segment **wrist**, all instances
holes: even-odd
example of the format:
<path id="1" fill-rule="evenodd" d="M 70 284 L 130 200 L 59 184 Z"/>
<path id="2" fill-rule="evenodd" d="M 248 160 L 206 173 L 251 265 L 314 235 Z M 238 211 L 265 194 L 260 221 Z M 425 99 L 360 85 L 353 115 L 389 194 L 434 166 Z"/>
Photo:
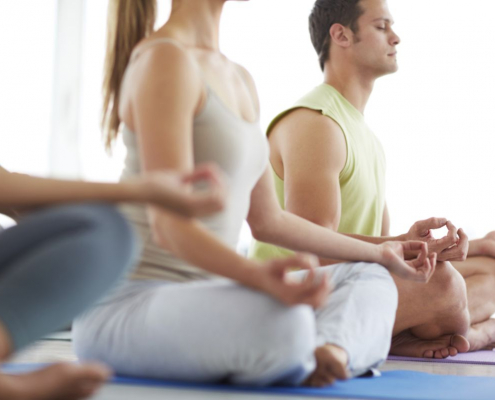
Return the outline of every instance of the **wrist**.
<path id="1" fill-rule="evenodd" d="M 153 188 L 151 182 L 147 180 L 141 179 L 137 179 L 119 183 L 124 191 L 124 196 L 125 201 L 142 203 L 140 202 L 148 202 L 152 199 L 153 195 Z"/>
<path id="2" fill-rule="evenodd" d="M 251 260 L 243 257 L 236 269 L 239 275 L 235 279 L 244 285 L 257 290 L 263 290 L 264 282 L 261 275 L 261 268 L 260 264 L 256 261 Z"/>
<path id="3" fill-rule="evenodd" d="M 408 241 L 410 240 L 407 233 L 406 234 L 402 234 L 397 236 L 394 238 L 392 239 L 395 241 L 399 241 L 403 242 L 404 241 Z"/>

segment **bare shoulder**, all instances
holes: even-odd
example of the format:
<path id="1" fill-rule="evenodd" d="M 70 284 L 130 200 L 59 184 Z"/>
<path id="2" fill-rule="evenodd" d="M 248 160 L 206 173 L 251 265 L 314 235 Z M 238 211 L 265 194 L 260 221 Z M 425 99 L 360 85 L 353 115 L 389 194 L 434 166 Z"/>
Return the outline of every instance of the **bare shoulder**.
<path id="1" fill-rule="evenodd" d="M 336 145 L 343 144 L 345 147 L 345 139 L 341 128 L 334 120 L 324 115 L 319 111 L 301 107 L 302 108 L 296 108 L 283 115 L 272 128 L 270 132 L 270 138 L 273 140 L 287 140 L 290 136 L 290 141 L 311 139 L 312 143 L 324 143 Z"/>
<path id="2" fill-rule="evenodd" d="M 336 122 L 317 111 L 305 108 L 298 108 L 291 111 L 276 124 L 270 135 L 270 142 L 274 150 L 278 152 L 281 161 L 288 170 L 291 165 L 302 172 L 311 170 L 315 177 L 319 174 L 340 173 L 346 161 L 346 144 L 344 136 L 340 127 Z"/>
<path id="3" fill-rule="evenodd" d="M 200 83 L 201 81 L 198 66 L 192 55 L 183 47 L 173 41 L 166 41 L 160 42 L 150 45 L 151 40 L 145 40 L 139 44 L 134 51 L 134 59 L 131 65 L 132 69 L 133 81 L 136 82 L 136 79 L 148 81 L 153 81 L 154 83 L 167 81 L 171 82 L 178 81 L 184 83 Z"/>

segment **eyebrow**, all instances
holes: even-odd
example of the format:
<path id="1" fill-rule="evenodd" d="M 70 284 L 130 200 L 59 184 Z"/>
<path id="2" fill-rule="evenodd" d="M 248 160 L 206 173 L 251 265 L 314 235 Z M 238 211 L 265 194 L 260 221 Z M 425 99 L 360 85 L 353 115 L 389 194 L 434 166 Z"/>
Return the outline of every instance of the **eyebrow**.
<path id="1" fill-rule="evenodd" d="M 378 18 L 377 18 L 372 21 L 372 22 L 383 21 L 390 24 L 391 25 L 395 24 L 394 23 L 394 21 L 388 18 L 382 17 Z"/>

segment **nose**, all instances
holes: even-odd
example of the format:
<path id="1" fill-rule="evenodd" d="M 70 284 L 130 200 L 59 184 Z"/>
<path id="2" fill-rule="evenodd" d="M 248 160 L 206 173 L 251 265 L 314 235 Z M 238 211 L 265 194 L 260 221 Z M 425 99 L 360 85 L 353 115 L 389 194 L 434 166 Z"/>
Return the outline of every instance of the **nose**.
<path id="1" fill-rule="evenodd" d="M 400 44 L 401 40 L 399 36 L 394 32 L 396 31 L 391 30 L 391 36 L 390 43 L 395 46 L 399 44 Z"/>

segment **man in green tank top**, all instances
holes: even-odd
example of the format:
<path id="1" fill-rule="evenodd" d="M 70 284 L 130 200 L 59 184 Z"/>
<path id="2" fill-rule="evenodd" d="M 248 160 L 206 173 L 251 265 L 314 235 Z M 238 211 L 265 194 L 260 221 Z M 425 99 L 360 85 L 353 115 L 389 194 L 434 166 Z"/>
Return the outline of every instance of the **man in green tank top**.
<path id="1" fill-rule="evenodd" d="M 495 341 L 495 320 L 488 319 L 495 311 L 495 265 L 492 274 L 487 274 L 483 268 L 483 262 L 495 264 L 493 259 L 476 259 L 465 261 L 467 256 L 483 254 L 480 249 L 486 247 L 495 258 L 495 240 L 472 241 L 470 250 L 467 236 L 446 219 L 436 218 L 416 222 L 406 234 L 395 237 L 389 237 L 389 217 L 385 199 L 385 156 L 380 142 L 367 126 L 363 115 L 376 78 L 398 71 L 396 48 L 400 40 L 392 28 L 393 20 L 385 0 L 317 0 L 310 17 L 310 31 L 313 44 L 318 54 L 324 82 L 277 116 L 267 130 L 271 147 L 270 157 L 279 202 L 283 208 L 316 223 L 339 232 L 368 242 L 379 243 L 388 240 L 423 240 L 428 243 L 430 251 L 437 253 L 439 262 L 435 273 L 428 285 L 419 285 L 396 278 L 400 299 L 391 354 L 421 357 L 444 357 L 468 350 L 479 349 Z M 283 257 L 291 253 L 286 250 L 258 242 L 252 242 L 251 256 L 261 259 Z M 448 233 L 446 237 L 435 241 L 430 231 L 447 225 Z M 321 260 L 323 266 L 335 260 Z M 449 261 L 464 261 L 453 266 Z M 469 321 L 476 323 L 469 329 Z M 493 247 L 484 245 L 493 242 Z"/>

